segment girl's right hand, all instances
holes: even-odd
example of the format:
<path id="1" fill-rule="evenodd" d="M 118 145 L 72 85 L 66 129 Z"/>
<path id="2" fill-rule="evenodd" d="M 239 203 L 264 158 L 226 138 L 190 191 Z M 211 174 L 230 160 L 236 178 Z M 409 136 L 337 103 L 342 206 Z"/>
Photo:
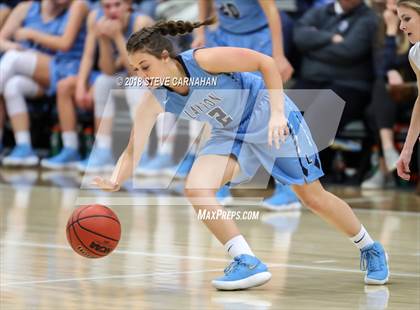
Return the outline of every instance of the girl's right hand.
<path id="1" fill-rule="evenodd" d="M 89 102 L 86 102 L 86 99 L 89 98 L 88 93 L 84 85 L 78 84 L 77 83 L 76 89 L 75 98 L 77 106 L 82 108 L 85 106 L 89 105 Z"/>
<path id="2" fill-rule="evenodd" d="M 101 177 L 95 177 L 92 182 L 92 185 L 96 186 L 105 191 L 111 192 L 115 192 L 119 190 L 120 189 L 120 185 L 110 180 L 105 179 Z"/>
<path id="3" fill-rule="evenodd" d="M 396 12 L 397 11 L 389 10 L 391 9 L 386 9 L 383 14 L 384 21 L 386 25 L 387 31 L 387 35 L 394 36 L 397 34 L 399 26 L 399 22 L 400 22 L 399 18 Z"/>

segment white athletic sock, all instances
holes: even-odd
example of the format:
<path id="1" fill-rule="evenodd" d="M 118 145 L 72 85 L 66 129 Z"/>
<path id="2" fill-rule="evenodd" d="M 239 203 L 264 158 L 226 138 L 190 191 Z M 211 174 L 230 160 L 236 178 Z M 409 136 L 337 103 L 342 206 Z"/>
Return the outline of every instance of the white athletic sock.
<path id="1" fill-rule="evenodd" d="M 172 154 L 173 148 L 173 142 L 172 137 L 170 137 L 164 141 L 161 141 L 160 148 L 159 146 L 158 151 L 159 155 L 168 155 Z"/>
<path id="2" fill-rule="evenodd" d="M 112 141 L 111 136 L 106 135 L 102 135 L 98 134 L 96 137 L 96 146 L 99 148 L 111 149 L 111 143 Z"/>
<path id="3" fill-rule="evenodd" d="M 15 140 L 17 145 L 28 144 L 30 145 L 31 143 L 31 139 L 29 131 L 19 131 L 15 133 Z"/>
<path id="4" fill-rule="evenodd" d="M 239 255 L 244 254 L 249 254 L 247 255 L 255 256 L 244 237 L 241 235 L 239 235 L 234 237 L 228 241 L 226 243 L 224 246 L 229 255 L 233 258 Z"/>
<path id="5" fill-rule="evenodd" d="M 157 151 L 159 155 L 169 155 L 173 153 L 174 142 L 176 133 L 176 129 L 175 125 L 176 119 L 175 115 L 168 113 L 161 113 L 158 117 L 156 124 L 156 131 L 158 139 L 158 146 Z"/>
<path id="6" fill-rule="evenodd" d="M 62 136 L 63 144 L 65 148 L 78 149 L 78 140 L 77 133 L 74 131 L 68 131 L 66 132 L 62 132 Z"/>
<path id="7" fill-rule="evenodd" d="M 350 238 L 349 239 L 360 249 L 361 249 L 374 243 L 374 242 L 367 231 L 366 230 L 363 225 L 361 225 L 361 229 L 359 233 L 356 235 Z"/>

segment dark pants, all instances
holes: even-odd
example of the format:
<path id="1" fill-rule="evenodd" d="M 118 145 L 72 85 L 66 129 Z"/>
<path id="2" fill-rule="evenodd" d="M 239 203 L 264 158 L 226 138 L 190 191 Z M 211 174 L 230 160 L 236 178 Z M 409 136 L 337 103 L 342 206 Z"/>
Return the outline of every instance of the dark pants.
<path id="1" fill-rule="evenodd" d="M 330 89 L 345 101 L 345 105 L 343 113 L 340 121 L 338 131 L 344 127 L 351 122 L 357 120 L 363 120 L 366 107 L 370 101 L 371 92 L 346 87 L 332 83 L 324 83 L 316 82 L 302 79 L 298 79 L 292 89 Z"/>
<path id="2" fill-rule="evenodd" d="M 382 79 L 379 79 L 375 81 L 372 94 L 372 100 L 366 112 L 366 122 L 368 129 L 373 137 L 375 144 L 379 144 L 381 152 L 382 152 L 379 130 L 384 129 L 393 129 L 395 124 L 399 121 L 409 122 L 409 115 L 415 101 L 415 98 L 406 102 L 397 103 L 392 100 L 386 86 L 386 81 Z"/>
<path id="3" fill-rule="evenodd" d="M 293 87 L 293 89 L 330 89 L 342 99 L 345 101 L 345 106 L 338 127 L 338 132 L 351 122 L 357 120 L 364 121 L 366 108 L 369 104 L 371 95 L 369 91 L 363 91 L 346 87 L 332 83 L 323 83 L 300 79 L 299 79 Z M 334 154 L 330 147 L 320 152 L 321 161 L 326 175 L 330 174 L 333 170 L 333 162 Z"/>

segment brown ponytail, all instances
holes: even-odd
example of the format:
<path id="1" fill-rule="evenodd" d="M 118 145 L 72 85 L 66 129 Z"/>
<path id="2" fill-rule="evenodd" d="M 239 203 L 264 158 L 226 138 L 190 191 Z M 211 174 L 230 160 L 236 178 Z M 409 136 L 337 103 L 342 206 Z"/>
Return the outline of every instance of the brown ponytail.
<path id="1" fill-rule="evenodd" d="M 126 48 L 129 54 L 142 50 L 155 56 L 156 57 L 160 58 L 163 50 L 167 50 L 171 57 L 176 57 L 171 41 L 168 38 L 164 37 L 168 35 L 175 36 L 190 33 L 196 28 L 207 25 L 212 25 L 215 21 L 215 16 L 202 22 L 176 21 L 161 21 L 150 27 L 146 27 L 132 34 L 127 41 Z"/>

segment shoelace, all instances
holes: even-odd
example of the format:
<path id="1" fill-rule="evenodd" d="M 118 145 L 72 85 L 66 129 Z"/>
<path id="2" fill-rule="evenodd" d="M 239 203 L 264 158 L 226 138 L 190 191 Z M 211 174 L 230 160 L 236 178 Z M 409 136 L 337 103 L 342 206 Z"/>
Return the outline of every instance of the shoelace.
<path id="1" fill-rule="evenodd" d="M 360 269 L 363 271 L 367 270 L 365 269 L 367 268 L 371 271 L 376 271 L 380 270 L 379 260 L 380 256 L 380 252 L 372 248 L 366 251 L 363 251 L 361 255 L 360 264 Z"/>
<path id="2" fill-rule="evenodd" d="M 232 262 L 224 269 L 224 273 L 227 275 L 237 270 L 240 265 L 249 266 L 249 265 L 242 261 L 240 257 L 235 257 L 233 262 Z"/>

